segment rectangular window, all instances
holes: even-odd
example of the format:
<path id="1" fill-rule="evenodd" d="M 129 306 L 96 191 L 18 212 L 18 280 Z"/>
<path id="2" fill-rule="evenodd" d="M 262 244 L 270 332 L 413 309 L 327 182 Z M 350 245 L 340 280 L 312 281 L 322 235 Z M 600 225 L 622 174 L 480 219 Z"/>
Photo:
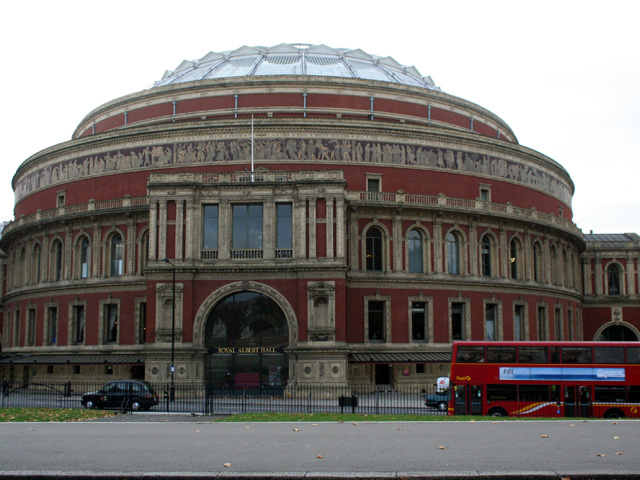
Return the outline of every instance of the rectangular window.
<path id="1" fill-rule="evenodd" d="M 107 304 L 104 308 L 105 342 L 108 343 L 116 343 L 118 340 L 118 304 Z"/>
<path id="2" fill-rule="evenodd" d="M 232 222 L 232 258 L 262 258 L 263 238 L 263 207 L 260 203 L 256 205 L 233 205 Z"/>
<path id="3" fill-rule="evenodd" d="M 418 363 L 417 365 L 416 363 L 416 373 L 418 374 L 422 374 L 426 373 L 426 365 L 422 363 Z"/>
<path id="4" fill-rule="evenodd" d="M 525 340 L 524 314 L 524 307 L 521 305 L 516 305 L 514 308 L 514 341 L 521 341 Z"/>
<path id="5" fill-rule="evenodd" d="M 20 338 L 20 310 L 16 310 L 14 314 L 14 319 L 13 340 L 13 346 L 19 346 Z"/>
<path id="6" fill-rule="evenodd" d="M 547 331 L 546 324 L 547 326 L 546 311 L 546 307 L 540 306 L 537 310 L 537 322 L 538 336 L 538 340 L 547 340 Z"/>
<path id="7" fill-rule="evenodd" d="M 497 324 L 497 304 L 485 304 L 485 339 L 489 341 L 494 341 L 498 339 Z"/>
<path id="8" fill-rule="evenodd" d="M 594 349 L 595 363 L 605 363 L 620 364 L 624 363 L 624 347 L 602 347 L 596 346 Z"/>
<path id="9" fill-rule="evenodd" d="M 562 363 L 567 364 L 588 364 L 592 363 L 592 352 L 591 347 L 562 347 Z"/>
<path id="10" fill-rule="evenodd" d="M 464 340 L 465 336 L 464 325 L 464 303 L 451 303 L 451 326 L 452 340 Z"/>
<path id="11" fill-rule="evenodd" d="M 573 331 L 573 315 L 571 310 L 568 311 L 567 320 L 567 340 L 571 341 L 574 340 Z"/>
<path id="12" fill-rule="evenodd" d="M 36 330 L 36 309 L 28 309 L 27 330 L 27 335 L 26 340 L 28 346 L 35 346 Z"/>
<path id="13" fill-rule="evenodd" d="M 480 200 L 483 202 L 490 202 L 491 200 L 491 191 L 489 187 L 480 186 Z"/>
<path id="14" fill-rule="evenodd" d="M 139 305 L 139 343 L 143 345 L 146 341 L 146 324 L 147 310 L 147 306 L 146 302 L 141 302 Z"/>
<path id="15" fill-rule="evenodd" d="M 48 324 L 47 339 L 49 345 L 55 345 L 57 342 L 57 314 L 58 312 L 57 307 L 49 307 L 47 312 L 48 316 Z"/>
<path id="16" fill-rule="evenodd" d="M 205 205 L 203 211 L 203 247 L 202 258 L 205 259 L 217 259 L 218 241 L 219 210 L 217 205 Z"/>
<path id="17" fill-rule="evenodd" d="M 80 373 L 80 365 L 74 365 L 73 368 L 73 374 L 75 375 L 79 375 Z"/>
<path id="18" fill-rule="evenodd" d="M 371 342 L 385 342 L 385 301 L 368 301 L 368 340 Z"/>
<path id="19" fill-rule="evenodd" d="M 276 223 L 277 232 L 276 245 L 276 258 L 292 258 L 292 204 L 287 203 L 285 204 L 277 204 L 276 209 L 277 216 Z"/>
<path id="20" fill-rule="evenodd" d="M 369 178 L 371 177 L 367 178 L 367 191 L 370 192 L 381 192 L 381 182 L 380 178 Z"/>
<path id="21" fill-rule="evenodd" d="M 640 347 L 627 347 L 627 363 L 638 364 L 640 364 Z"/>
<path id="22" fill-rule="evenodd" d="M 84 305 L 77 305 L 73 307 L 74 333 L 74 342 L 77 344 L 83 344 L 85 337 L 85 309 Z"/>
<path id="23" fill-rule="evenodd" d="M 556 308 L 555 311 L 555 318 L 554 318 L 556 330 L 556 340 L 558 341 L 563 340 L 563 330 L 562 309 L 560 308 Z"/>
<path id="24" fill-rule="evenodd" d="M 518 347 L 518 359 L 519 363 L 548 363 L 548 351 L 547 347 L 529 346 Z"/>
<path id="25" fill-rule="evenodd" d="M 489 346 L 487 349 L 487 363 L 512 363 L 516 362 L 516 347 L 493 347 Z"/>
<path id="26" fill-rule="evenodd" d="M 427 323 L 425 302 L 412 302 L 411 312 L 412 326 L 412 340 L 415 342 L 425 342 L 427 339 L 427 329 L 426 327 Z"/>

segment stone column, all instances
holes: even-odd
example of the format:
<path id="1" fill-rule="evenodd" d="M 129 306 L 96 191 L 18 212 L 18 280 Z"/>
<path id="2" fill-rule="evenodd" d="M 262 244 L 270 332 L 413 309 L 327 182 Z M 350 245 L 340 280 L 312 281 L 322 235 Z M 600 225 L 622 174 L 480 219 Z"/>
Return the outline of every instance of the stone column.
<path id="1" fill-rule="evenodd" d="M 401 215 L 394 212 L 392 220 L 392 224 L 393 232 L 392 230 L 393 240 L 393 270 L 399 272 L 403 270 L 403 263 L 402 254 L 403 250 L 402 221 Z"/>
<path id="2" fill-rule="evenodd" d="M 155 201 L 150 202 L 149 217 L 149 260 L 157 260 L 157 216 L 158 212 L 157 207 L 157 202 Z"/>
<path id="3" fill-rule="evenodd" d="M 263 246 L 262 244 L 263 252 L 263 259 L 272 259 L 275 257 L 276 239 L 277 210 L 274 201 L 266 201 L 263 205 Z"/>
<path id="4" fill-rule="evenodd" d="M 186 208 L 185 233 L 185 258 L 188 260 L 194 260 L 194 246 L 197 240 L 196 239 L 202 237 L 197 234 L 200 232 L 200 226 L 199 217 L 195 211 L 195 202 L 187 199 L 185 207 Z"/>
<path id="5" fill-rule="evenodd" d="M 435 273 L 441 273 L 444 271 L 443 256 L 442 247 L 443 243 L 443 239 L 442 222 L 440 218 L 435 218 L 433 224 L 433 232 L 434 254 L 434 267 Z"/>
<path id="6" fill-rule="evenodd" d="M 176 199 L 176 208 L 175 231 L 175 256 L 174 254 L 176 260 L 182 260 L 183 258 L 184 227 L 184 201 L 180 199 Z"/>
<path id="7" fill-rule="evenodd" d="M 336 258 L 344 258 L 345 254 L 345 228 L 344 201 L 341 197 L 336 200 Z"/>
<path id="8" fill-rule="evenodd" d="M 167 200 L 160 200 L 159 203 L 158 235 L 158 258 L 161 259 L 166 258 L 167 252 L 166 254 L 167 226 Z"/>
<path id="9" fill-rule="evenodd" d="M 478 263 L 479 265 L 478 256 L 478 230 L 475 222 L 471 221 L 469 224 L 469 260 L 470 264 L 469 271 L 470 274 L 476 276 L 479 274 Z"/>
<path id="10" fill-rule="evenodd" d="M 325 199 L 326 205 L 326 257 L 331 258 L 335 257 L 334 248 L 334 200 L 332 197 L 328 197 Z"/>
<path id="11" fill-rule="evenodd" d="M 317 240 L 316 225 L 316 206 L 317 198 L 309 198 L 309 254 L 309 258 L 316 258 L 316 244 Z"/>

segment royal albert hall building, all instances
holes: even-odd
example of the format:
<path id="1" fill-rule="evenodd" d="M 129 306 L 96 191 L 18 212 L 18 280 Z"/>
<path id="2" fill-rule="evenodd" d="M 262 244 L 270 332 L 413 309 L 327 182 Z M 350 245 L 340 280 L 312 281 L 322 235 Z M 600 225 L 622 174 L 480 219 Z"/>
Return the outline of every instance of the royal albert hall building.
<path id="1" fill-rule="evenodd" d="M 15 219 L 4 228 L 0 245 L 4 255 L 0 369 L 5 380 L 144 378 L 151 381 L 168 381 L 173 358 L 175 381 L 241 386 L 348 385 L 428 385 L 447 372 L 453 339 L 546 340 L 640 339 L 639 238 L 636 234 L 586 235 L 572 222 L 573 182 L 565 169 L 551 158 L 521 144 L 504 120 L 474 103 L 446 93 L 412 67 L 359 50 L 284 44 L 273 47 L 244 47 L 182 63 L 150 88 L 100 105 L 82 120 L 70 140 L 43 150 L 24 161 L 13 177 Z"/>

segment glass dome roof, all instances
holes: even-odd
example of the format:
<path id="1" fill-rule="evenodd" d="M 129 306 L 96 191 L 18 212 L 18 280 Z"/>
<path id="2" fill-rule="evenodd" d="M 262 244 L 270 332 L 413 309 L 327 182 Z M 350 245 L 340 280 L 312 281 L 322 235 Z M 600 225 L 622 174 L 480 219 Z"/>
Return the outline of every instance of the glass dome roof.
<path id="1" fill-rule="evenodd" d="M 341 48 L 336 49 L 323 45 L 291 44 L 282 44 L 272 47 L 252 47 L 244 46 L 238 49 L 219 53 L 211 52 L 198 60 L 192 61 L 185 60 L 173 71 L 167 71 L 154 87 L 170 85 L 193 81 L 246 76 L 302 75 L 363 79 L 422 87 L 434 90 L 440 90 L 429 76 L 422 76 L 416 68 L 401 65 L 391 57 L 380 57 L 369 54 L 359 49 L 354 50 Z"/>

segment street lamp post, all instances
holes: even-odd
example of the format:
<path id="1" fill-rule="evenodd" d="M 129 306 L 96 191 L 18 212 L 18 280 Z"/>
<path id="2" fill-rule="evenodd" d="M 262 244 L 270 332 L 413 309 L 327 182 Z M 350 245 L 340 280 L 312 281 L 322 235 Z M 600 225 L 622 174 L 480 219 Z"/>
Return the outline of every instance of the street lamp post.
<path id="1" fill-rule="evenodd" d="M 174 383 L 175 361 L 175 305 L 175 278 L 176 270 L 175 265 L 166 257 L 161 260 L 165 263 L 168 263 L 172 268 L 172 304 L 171 349 L 170 381 L 170 386 L 169 397 L 170 401 L 175 401 L 175 387 Z"/>

